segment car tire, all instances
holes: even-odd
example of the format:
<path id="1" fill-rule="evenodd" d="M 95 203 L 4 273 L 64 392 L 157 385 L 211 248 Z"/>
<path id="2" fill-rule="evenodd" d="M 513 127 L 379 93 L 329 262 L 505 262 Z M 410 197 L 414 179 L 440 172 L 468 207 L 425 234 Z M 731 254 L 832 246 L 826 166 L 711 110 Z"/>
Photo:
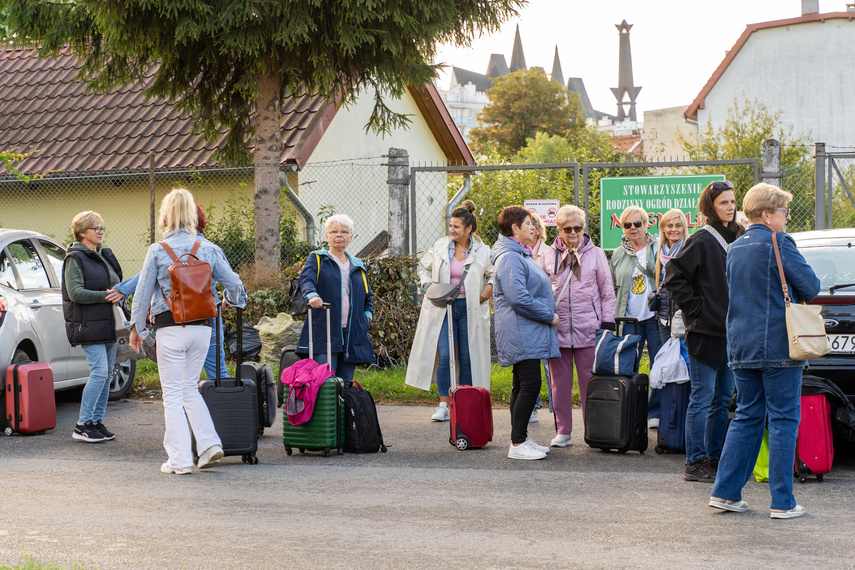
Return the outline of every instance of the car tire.
<path id="1" fill-rule="evenodd" d="M 110 383 L 109 401 L 113 401 L 118 400 L 126 396 L 132 388 L 136 370 L 136 360 L 126 360 L 115 364 L 109 379 Z"/>
<path id="2" fill-rule="evenodd" d="M 24 351 L 20 349 L 16 349 L 10 364 L 15 364 L 23 362 L 31 361 L 32 359 L 29 354 Z"/>

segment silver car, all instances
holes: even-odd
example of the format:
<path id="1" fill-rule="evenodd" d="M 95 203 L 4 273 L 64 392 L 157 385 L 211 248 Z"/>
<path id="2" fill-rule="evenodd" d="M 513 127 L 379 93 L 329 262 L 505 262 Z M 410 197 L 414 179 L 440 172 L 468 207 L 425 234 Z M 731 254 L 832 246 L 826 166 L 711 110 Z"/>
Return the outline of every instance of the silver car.
<path id="1" fill-rule="evenodd" d="M 0 365 L 4 371 L 9 364 L 29 360 L 49 363 L 53 372 L 55 391 L 85 385 L 89 375 L 89 368 L 84 351 L 80 346 L 71 347 L 67 339 L 63 314 L 61 288 L 62 268 L 66 250 L 52 239 L 39 233 L 22 230 L 0 229 Z M 132 386 L 136 368 L 136 361 L 131 360 L 116 364 L 112 372 L 109 399 L 114 400 L 125 396 Z"/>

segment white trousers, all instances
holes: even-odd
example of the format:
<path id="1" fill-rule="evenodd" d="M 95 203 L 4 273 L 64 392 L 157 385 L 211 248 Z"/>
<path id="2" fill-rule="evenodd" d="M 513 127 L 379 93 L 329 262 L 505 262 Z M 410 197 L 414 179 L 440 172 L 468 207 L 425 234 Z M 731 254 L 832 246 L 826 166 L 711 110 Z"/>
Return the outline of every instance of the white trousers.
<path id="1" fill-rule="evenodd" d="M 207 326 L 176 326 L 157 329 L 157 356 L 165 418 L 164 447 L 168 455 L 168 466 L 174 468 L 186 468 L 194 465 L 191 444 L 191 431 L 196 440 L 197 449 L 200 454 L 213 445 L 221 445 L 208 409 L 199 391 L 198 385 L 202 368 L 210 345 L 211 331 Z"/>

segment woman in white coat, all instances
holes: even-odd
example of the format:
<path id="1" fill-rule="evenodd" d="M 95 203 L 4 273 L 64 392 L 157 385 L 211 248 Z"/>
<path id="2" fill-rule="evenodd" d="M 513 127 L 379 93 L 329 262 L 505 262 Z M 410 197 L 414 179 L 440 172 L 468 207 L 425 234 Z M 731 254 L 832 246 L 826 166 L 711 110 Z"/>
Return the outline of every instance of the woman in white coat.
<path id="1" fill-rule="evenodd" d="M 421 284 L 424 290 L 432 283 L 459 283 L 463 270 L 467 268 L 459 296 L 452 304 L 452 323 L 459 384 L 490 388 L 490 314 L 488 301 L 492 295 L 492 266 L 490 262 L 490 248 L 476 236 L 477 221 L 473 213 L 475 206 L 469 199 L 452 212 L 449 224 L 449 236 L 440 238 L 422 258 L 418 270 Z M 429 391 L 432 382 L 436 381 L 440 402 L 431 419 L 435 421 L 446 421 L 450 419 L 448 405 L 450 382 L 448 328 L 446 309 L 434 306 L 426 297 L 423 302 L 407 369 L 406 384 Z"/>

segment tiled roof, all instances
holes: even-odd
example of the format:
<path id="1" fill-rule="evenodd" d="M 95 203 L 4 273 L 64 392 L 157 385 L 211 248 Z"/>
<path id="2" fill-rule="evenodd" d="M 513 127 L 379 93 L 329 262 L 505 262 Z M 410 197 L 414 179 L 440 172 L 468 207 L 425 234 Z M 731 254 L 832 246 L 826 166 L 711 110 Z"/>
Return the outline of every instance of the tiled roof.
<path id="1" fill-rule="evenodd" d="M 154 150 L 157 168 L 199 168 L 216 166 L 215 153 L 223 139 L 208 144 L 194 131 L 191 118 L 176 111 L 165 99 L 144 100 L 142 93 L 147 84 L 135 84 L 103 94 L 87 93 L 84 84 L 74 79 L 81 65 L 73 55 L 63 54 L 56 58 L 39 59 L 35 51 L 0 47 L 0 149 L 32 154 L 15 166 L 23 172 L 83 173 L 99 171 L 148 169 L 150 152 Z M 302 164 L 300 158 L 307 158 L 306 142 L 317 125 L 325 118 L 330 121 L 336 108 L 317 97 L 288 98 L 283 107 L 282 135 L 284 143 L 282 161 Z"/>

